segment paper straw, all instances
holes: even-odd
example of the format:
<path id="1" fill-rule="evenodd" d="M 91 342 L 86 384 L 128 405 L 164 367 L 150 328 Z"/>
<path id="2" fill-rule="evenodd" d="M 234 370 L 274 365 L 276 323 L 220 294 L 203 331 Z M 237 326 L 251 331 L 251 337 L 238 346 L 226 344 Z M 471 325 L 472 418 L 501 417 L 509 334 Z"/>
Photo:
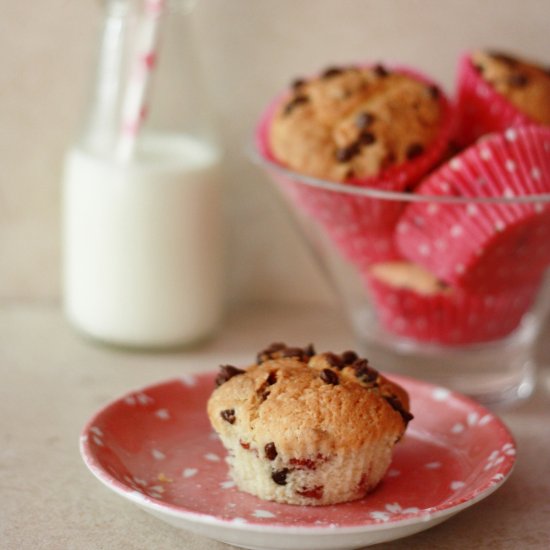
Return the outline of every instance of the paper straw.
<path id="1" fill-rule="evenodd" d="M 137 37 L 130 72 L 129 79 L 124 96 L 121 109 L 122 114 L 120 131 L 116 154 L 119 160 L 125 162 L 130 160 L 134 156 L 139 133 L 147 115 L 148 105 L 148 92 L 152 74 L 158 57 L 158 40 L 160 32 L 161 20 L 165 7 L 165 0 L 146 0 L 143 11 L 137 25 Z"/>

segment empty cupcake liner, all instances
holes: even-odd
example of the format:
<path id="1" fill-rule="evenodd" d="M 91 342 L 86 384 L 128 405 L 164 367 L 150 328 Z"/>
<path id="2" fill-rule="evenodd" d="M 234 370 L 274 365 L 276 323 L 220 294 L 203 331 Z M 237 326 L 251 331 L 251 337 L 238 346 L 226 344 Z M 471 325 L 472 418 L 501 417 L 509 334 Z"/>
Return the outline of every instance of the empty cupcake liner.
<path id="1" fill-rule="evenodd" d="M 502 288 L 539 278 L 542 272 L 550 263 L 550 203 L 545 201 L 528 203 L 513 202 L 514 197 L 550 193 L 550 129 L 532 126 L 506 130 L 505 133 L 493 135 L 469 148 L 436 171 L 418 187 L 417 194 L 429 195 L 471 197 L 501 197 L 511 201 L 499 203 L 482 203 L 478 201 L 459 203 L 420 202 L 409 204 L 397 225 L 396 242 L 400 253 L 406 258 L 421 265 L 439 278 L 451 284 L 477 290 Z"/>
<path id="2" fill-rule="evenodd" d="M 460 60 L 458 70 L 457 112 L 458 116 L 455 140 L 462 146 L 467 146 L 484 134 L 503 131 L 509 128 L 534 123 L 531 119 L 516 107 L 505 97 L 496 91 L 478 72 L 473 65 L 470 54 L 464 54 Z"/>
<path id="3" fill-rule="evenodd" d="M 499 292 L 472 292 L 464 289 L 450 288 L 435 294 L 422 294 L 409 289 L 395 287 L 370 276 L 365 281 L 380 323 L 389 332 L 415 341 L 448 345 L 465 345 L 493 341 L 510 335 L 520 324 L 523 317 L 533 303 L 539 287 L 539 281 L 533 283 Z"/>
<path id="4" fill-rule="evenodd" d="M 403 191 L 411 186 L 444 156 L 448 148 L 450 137 L 454 130 L 454 110 L 446 96 L 442 92 L 439 99 L 443 108 L 443 117 L 441 127 L 438 135 L 430 147 L 421 155 L 405 163 L 392 167 L 379 176 L 361 180 L 352 180 L 342 183 L 342 192 L 333 191 L 312 185 L 305 184 L 299 174 L 270 171 L 276 182 L 282 186 L 286 194 L 302 213 L 320 223 L 343 256 L 355 265 L 361 268 L 373 262 L 384 261 L 399 258 L 394 242 L 393 231 L 405 204 L 399 202 L 356 195 L 345 191 L 351 186 L 392 191 Z M 264 159 L 284 167 L 273 155 L 269 146 L 269 130 L 272 119 L 279 105 L 288 95 L 278 97 L 264 112 L 256 129 L 256 149 Z M 435 84 L 421 74 L 406 68 L 393 68 L 392 70 L 405 74 L 429 85 Z"/>

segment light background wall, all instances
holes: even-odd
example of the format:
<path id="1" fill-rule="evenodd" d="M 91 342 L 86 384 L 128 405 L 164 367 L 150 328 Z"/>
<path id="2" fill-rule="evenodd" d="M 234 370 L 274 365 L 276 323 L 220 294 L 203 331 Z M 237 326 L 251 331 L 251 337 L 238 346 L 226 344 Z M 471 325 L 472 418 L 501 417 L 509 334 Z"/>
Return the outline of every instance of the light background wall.
<path id="1" fill-rule="evenodd" d="M 245 152 L 256 117 L 267 100 L 293 78 L 335 63 L 363 60 L 393 60 L 417 66 L 451 89 L 458 54 L 465 49 L 482 46 L 504 49 L 534 57 L 549 64 L 550 0 L 200 0 L 195 13 L 200 51 L 226 149 L 225 185 L 229 235 L 227 276 L 230 300 L 233 304 L 252 301 L 287 300 L 319 301 L 331 299 L 331 294 L 301 242 L 296 237 L 275 194 L 264 176 L 247 160 Z M 0 299 L 57 300 L 60 293 L 60 181 L 63 152 L 73 136 L 80 120 L 92 67 L 102 7 L 99 0 L 52 0 L 36 2 L 0 1 L 0 237 Z"/>

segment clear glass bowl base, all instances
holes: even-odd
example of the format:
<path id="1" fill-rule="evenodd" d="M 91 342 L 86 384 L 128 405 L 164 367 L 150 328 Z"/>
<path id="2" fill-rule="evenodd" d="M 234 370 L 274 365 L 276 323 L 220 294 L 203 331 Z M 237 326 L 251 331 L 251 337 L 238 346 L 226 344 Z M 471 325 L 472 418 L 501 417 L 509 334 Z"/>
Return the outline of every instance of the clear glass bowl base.
<path id="1" fill-rule="evenodd" d="M 355 329 L 359 350 L 371 361 L 372 365 L 384 372 L 405 375 L 431 382 L 436 385 L 458 391 L 473 398 L 484 405 L 494 410 L 509 408 L 530 397 L 535 387 L 536 375 L 536 364 L 534 358 L 534 349 L 536 338 L 536 321 L 528 316 L 517 331 L 507 339 L 488 343 L 454 347 L 433 345 L 406 340 L 383 331 L 368 312 L 356 311 L 352 324 Z"/>

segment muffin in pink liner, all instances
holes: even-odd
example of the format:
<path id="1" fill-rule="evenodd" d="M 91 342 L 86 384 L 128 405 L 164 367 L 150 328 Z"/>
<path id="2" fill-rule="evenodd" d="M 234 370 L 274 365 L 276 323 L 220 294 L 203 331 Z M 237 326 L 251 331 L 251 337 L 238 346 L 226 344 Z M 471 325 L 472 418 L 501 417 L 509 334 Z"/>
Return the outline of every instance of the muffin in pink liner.
<path id="1" fill-rule="evenodd" d="M 509 335 L 519 326 L 523 316 L 529 309 L 535 298 L 538 286 L 529 284 L 504 290 L 479 292 L 448 286 L 418 265 L 402 262 L 387 262 L 373 265 L 366 274 L 365 282 L 382 326 L 389 332 L 415 341 L 449 345 L 462 345 L 493 341 Z"/>
<path id="2" fill-rule="evenodd" d="M 517 201 L 517 197 L 550 193 L 550 128 L 531 126 L 511 129 L 502 134 L 494 134 L 472 146 L 431 174 L 416 190 L 418 195 L 500 199 L 499 203 L 482 201 L 449 203 L 431 201 L 411 203 L 405 210 L 396 228 L 396 243 L 404 257 L 422 266 L 446 283 L 478 291 L 509 288 L 515 285 L 537 280 L 550 263 L 550 210 L 546 203 Z"/>
<path id="3" fill-rule="evenodd" d="M 484 134 L 503 131 L 510 127 L 520 126 L 535 123 L 550 125 L 550 74 L 542 68 L 530 62 L 524 61 L 503 53 L 479 51 L 463 55 L 459 63 L 457 105 L 458 114 L 456 139 L 463 146 L 468 145 Z"/>
<path id="4" fill-rule="evenodd" d="M 398 257 L 393 242 L 392 233 L 402 209 L 400 202 L 382 201 L 348 192 L 354 188 L 368 187 L 382 190 L 403 191 L 412 189 L 420 177 L 442 158 L 447 149 L 452 131 L 453 111 L 448 100 L 436 85 L 425 77 L 408 69 L 397 68 L 389 70 L 380 65 L 369 67 L 331 68 L 315 78 L 294 83 L 292 91 L 276 99 L 263 114 L 256 132 L 256 145 L 261 156 L 279 170 L 272 172 L 285 191 L 301 210 L 321 223 L 344 256 L 355 264 L 360 265 L 378 260 Z M 316 181 L 337 183 L 333 191 L 315 185 Z"/>

